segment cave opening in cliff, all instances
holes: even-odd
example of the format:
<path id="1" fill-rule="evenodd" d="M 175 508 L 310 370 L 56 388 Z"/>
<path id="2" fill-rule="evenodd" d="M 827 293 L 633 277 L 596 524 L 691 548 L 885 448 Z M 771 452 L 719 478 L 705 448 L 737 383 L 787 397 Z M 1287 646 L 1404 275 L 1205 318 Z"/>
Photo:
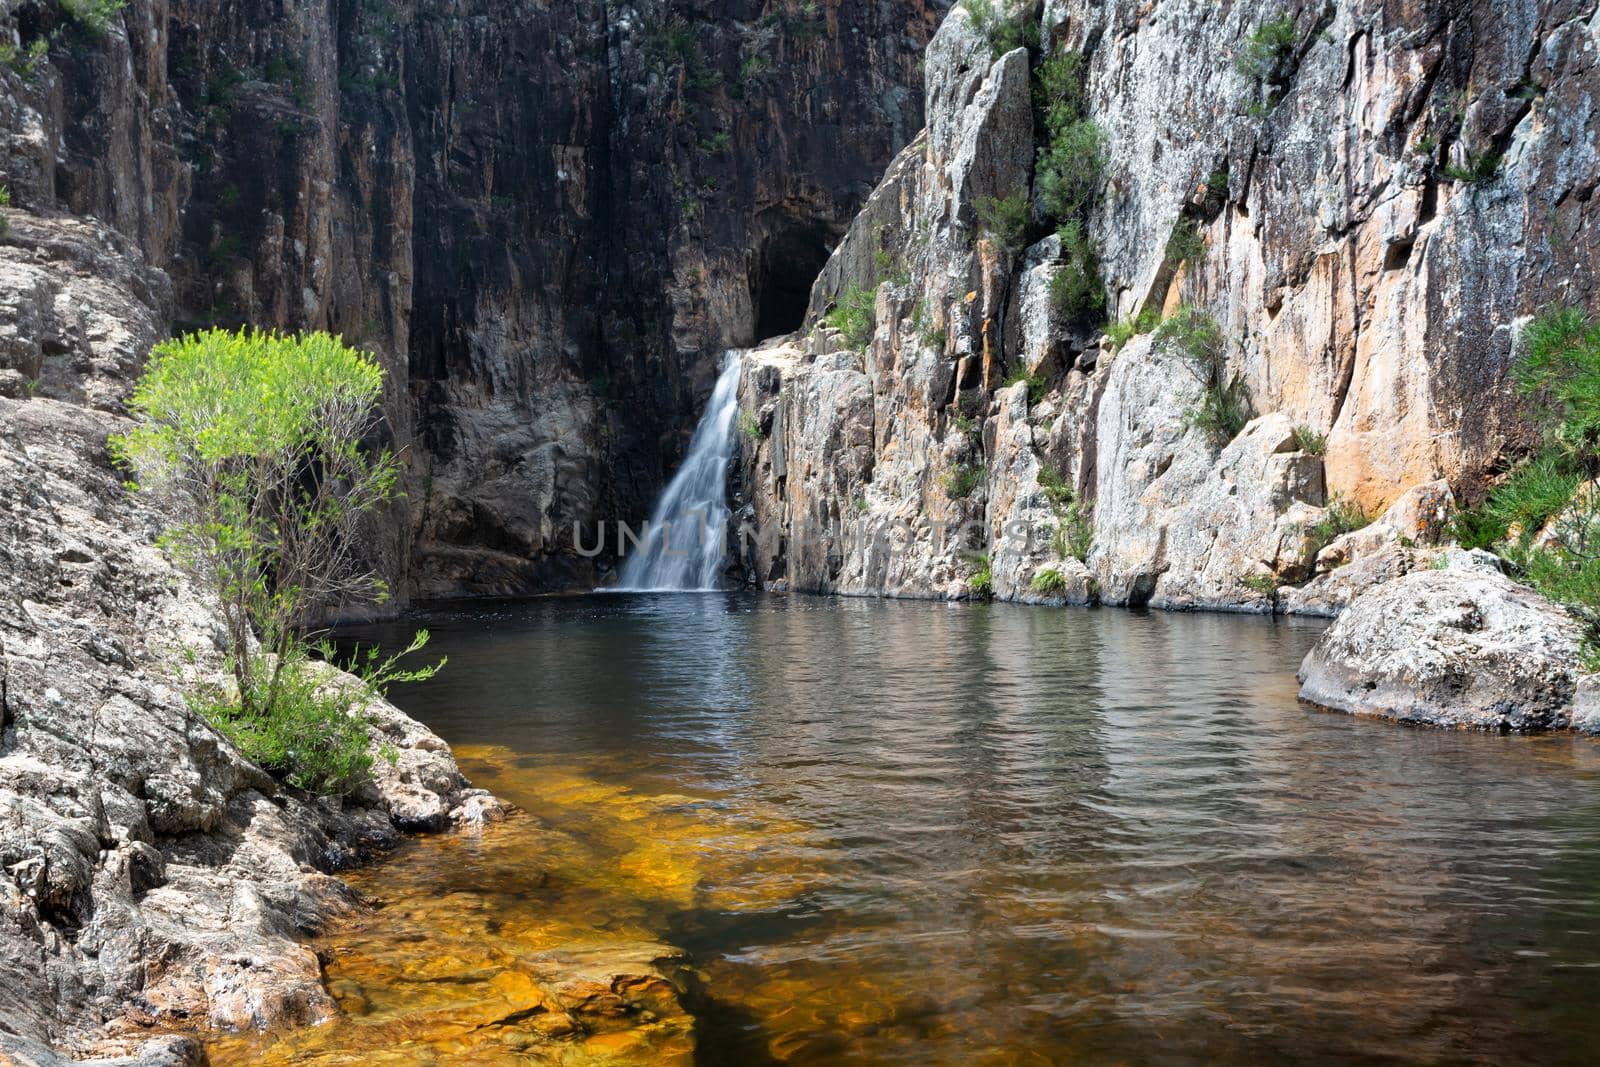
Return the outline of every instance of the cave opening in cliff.
<path id="1" fill-rule="evenodd" d="M 812 284 L 827 262 L 832 234 L 826 225 L 812 220 L 794 220 L 771 231 L 763 242 L 751 278 L 752 302 L 756 311 L 755 338 L 759 340 L 795 331 L 803 324 Z"/>

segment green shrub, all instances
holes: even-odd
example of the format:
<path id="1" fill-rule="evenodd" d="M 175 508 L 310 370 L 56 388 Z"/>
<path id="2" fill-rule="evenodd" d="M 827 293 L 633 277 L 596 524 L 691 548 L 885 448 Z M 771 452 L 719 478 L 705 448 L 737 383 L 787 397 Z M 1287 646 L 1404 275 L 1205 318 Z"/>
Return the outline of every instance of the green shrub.
<path id="1" fill-rule="evenodd" d="M 1082 501 L 1061 472 L 1052 466 L 1042 465 L 1038 474 L 1038 481 L 1056 519 L 1056 529 L 1052 537 L 1052 549 L 1059 558 L 1086 561 L 1093 545 L 1093 529 L 1092 512 Z"/>
<path id="2" fill-rule="evenodd" d="M 1518 541 L 1525 547 L 1550 520 L 1564 509 L 1583 480 L 1581 471 L 1556 449 L 1543 452 L 1515 470 L 1507 479 L 1495 487 L 1484 505 L 1484 511 L 1505 536 L 1515 529 L 1520 535 Z"/>
<path id="3" fill-rule="evenodd" d="M 723 154 L 727 152 L 731 143 L 731 134 L 727 131 L 718 131 L 708 138 L 701 140 L 701 151 L 706 154 Z"/>
<path id="4" fill-rule="evenodd" d="M 1113 352 L 1117 351 L 1135 336 L 1150 333 L 1161 325 L 1160 311 L 1153 307 L 1147 307 L 1137 315 L 1125 318 L 1109 325 L 1106 330 L 1106 336 Z"/>
<path id="5" fill-rule="evenodd" d="M 1008 0 L 962 0 L 962 5 L 969 16 L 976 32 L 988 43 L 993 57 L 998 58 L 1018 48 L 1037 49 L 1039 45 L 1039 25 L 1029 0 L 1024 0 L 1019 4 L 1008 4 Z"/>
<path id="6" fill-rule="evenodd" d="M 875 330 L 876 287 L 868 289 L 852 284 L 847 286 L 825 318 L 826 324 L 841 333 L 852 349 L 864 349 L 871 340 Z"/>
<path id="7" fill-rule="evenodd" d="M 1256 573 L 1242 576 L 1240 580 L 1245 587 L 1270 600 L 1276 601 L 1279 584 L 1275 575 Z"/>
<path id="8" fill-rule="evenodd" d="M 1238 376 L 1228 377 L 1226 366 L 1226 342 L 1220 326 L 1212 316 L 1197 307 L 1185 306 L 1161 323 L 1155 332 L 1154 342 L 1158 349 L 1187 362 L 1201 383 L 1202 391 L 1199 401 L 1185 413 L 1186 424 L 1199 430 L 1214 443 L 1224 444 L 1238 434 L 1249 420 L 1249 406 L 1244 383 Z"/>
<path id="9" fill-rule="evenodd" d="M 1042 375 L 1030 374 L 1024 369 L 1019 369 L 1005 380 L 1004 387 L 1008 388 L 1019 383 L 1026 383 L 1029 405 L 1036 405 L 1044 398 L 1048 390 L 1048 382 Z"/>
<path id="10" fill-rule="evenodd" d="M 1513 370 L 1513 379 L 1519 392 L 1538 401 L 1538 415 L 1549 430 L 1554 446 L 1576 463 L 1592 470 L 1600 443 L 1600 326 L 1579 308 L 1562 308 L 1538 316 L 1526 327 L 1523 336 L 1523 353 Z"/>
<path id="11" fill-rule="evenodd" d="M 969 435 L 977 429 L 976 419 L 958 410 L 951 415 L 951 423 L 958 432 Z"/>
<path id="12" fill-rule="evenodd" d="M 1036 165 L 1036 184 L 1042 205 L 1052 217 L 1065 220 L 1080 218 L 1095 199 L 1104 169 L 1105 137 L 1099 126 L 1089 119 L 1080 119 L 1053 133 L 1047 145 L 1040 149 Z"/>
<path id="13" fill-rule="evenodd" d="M 966 557 L 971 567 L 968 577 L 968 587 L 972 597 L 986 599 L 993 596 L 993 583 L 990 559 L 986 554 L 972 553 Z"/>
<path id="14" fill-rule="evenodd" d="M 1198 402 L 1185 413 L 1185 424 L 1197 430 L 1218 446 L 1228 443 L 1242 431 L 1250 417 L 1250 408 L 1245 384 L 1241 378 L 1235 376 L 1225 381 L 1220 380 L 1206 384 Z"/>
<path id="15" fill-rule="evenodd" d="M 1440 168 L 1440 172 L 1445 178 L 1462 183 L 1479 183 L 1491 180 L 1498 174 L 1502 154 L 1493 150 L 1479 154 L 1469 155 L 1465 163 L 1461 164 L 1448 163 Z"/>
<path id="16" fill-rule="evenodd" d="M 1371 524 L 1373 518 L 1365 513 L 1359 506 L 1336 493 L 1328 502 L 1323 517 L 1305 531 L 1313 547 L 1313 553 L 1319 552 L 1342 535 L 1361 529 Z"/>
<path id="17" fill-rule="evenodd" d="M 1182 219 L 1174 228 L 1168 240 L 1164 253 L 1165 264 L 1176 269 L 1181 263 L 1196 261 L 1204 255 L 1207 246 L 1196 222 L 1192 219 Z"/>
<path id="18" fill-rule="evenodd" d="M 102 36 L 109 30 L 113 20 L 127 6 L 127 0 L 61 0 L 62 11 L 90 36 Z"/>
<path id="19" fill-rule="evenodd" d="M 1225 357 L 1225 339 L 1220 326 L 1211 315 L 1199 308 L 1186 305 L 1162 322 L 1155 330 L 1154 344 L 1160 351 L 1183 358 L 1199 371 L 1211 373 Z"/>
<path id="20" fill-rule="evenodd" d="M 1063 321 L 1080 323 L 1100 320 L 1105 304 L 1105 293 L 1098 260 L 1078 221 L 1074 220 L 1064 224 L 1058 231 L 1061 248 L 1062 264 L 1050 278 L 1049 291 L 1052 306 Z"/>
<path id="21" fill-rule="evenodd" d="M 758 440 L 764 437 L 759 420 L 754 414 L 741 409 L 739 413 L 739 424 L 741 432 L 747 437 L 754 440 Z"/>
<path id="22" fill-rule="evenodd" d="M 352 600 L 385 597 L 386 589 L 376 575 L 351 561 L 363 516 L 391 498 L 399 468 L 393 456 L 361 446 L 377 428 L 377 404 L 383 388 L 383 372 L 372 358 L 323 333 L 292 335 L 212 330 L 165 342 L 154 349 L 129 403 L 137 425 L 111 442 L 115 456 L 140 479 L 135 488 L 155 494 L 173 520 L 159 542 L 220 605 L 242 715 L 271 719 L 277 711 L 284 670 L 295 663 L 307 623 L 322 609 Z"/>
<path id="23" fill-rule="evenodd" d="M 985 470 L 981 465 L 961 464 L 947 472 L 943 480 L 943 488 L 947 497 L 954 500 L 964 499 L 969 496 L 984 482 Z"/>
<path id="24" fill-rule="evenodd" d="M 1081 53 L 1073 50 L 1061 50 L 1041 61 L 1033 73 L 1032 86 L 1033 102 L 1040 130 L 1044 131 L 1047 140 L 1055 134 L 1066 129 L 1087 115 L 1086 66 Z"/>
<path id="25" fill-rule="evenodd" d="M 1029 219 L 1030 207 L 1026 191 L 1019 191 L 1003 198 L 985 197 L 979 199 L 976 204 L 981 231 L 1009 254 L 1013 254 L 1021 248 Z"/>
<path id="26" fill-rule="evenodd" d="M 37 67 L 47 56 L 49 48 L 49 41 L 45 36 L 36 37 L 26 48 L 20 48 L 8 39 L 0 41 L 0 63 L 26 79 L 31 79 Z"/>
<path id="27" fill-rule="evenodd" d="M 445 660 L 413 670 L 399 667 L 400 660 L 426 647 L 430 635 L 423 629 L 403 652 L 381 659 L 378 647 L 357 648 L 342 666 L 349 676 L 341 678 L 307 658 L 303 646 L 292 650 L 278 677 L 272 712 L 261 713 L 267 694 L 259 691 L 236 701 L 217 687 L 203 687 L 189 703 L 245 757 L 295 787 L 323 795 L 344 796 L 367 782 L 373 763 L 369 709 L 394 684 L 426 680 L 445 665 Z M 325 641 L 318 647 L 325 663 L 337 664 L 336 650 Z M 380 754 L 393 762 L 397 753 L 386 745 Z M 267 685 L 265 676 L 256 676 L 255 686 Z"/>
<path id="28" fill-rule="evenodd" d="M 12 207 L 12 197 L 8 186 L 0 185 L 0 238 L 8 237 L 10 230 L 10 217 L 6 209 Z"/>
<path id="29" fill-rule="evenodd" d="M 1327 439 L 1326 435 L 1318 432 L 1308 425 L 1300 424 L 1293 429 L 1293 438 L 1296 448 L 1300 451 L 1319 456 L 1325 454 Z"/>
<path id="30" fill-rule="evenodd" d="M 1067 584 L 1065 576 L 1056 568 L 1045 568 L 1035 573 L 1030 583 L 1030 588 L 1033 592 L 1045 595 L 1059 595 L 1065 592 Z"/>
<path id="31" fill-rule="evenodd" d="M 1285 11 L 1263 23 L 1247 37 L 1235 60 L 1236 69 L 1259 84 L 1276 81 L 1282 74 L 1282 64 L 1297 43 L 1296 23 L 1293 14 Z"/>

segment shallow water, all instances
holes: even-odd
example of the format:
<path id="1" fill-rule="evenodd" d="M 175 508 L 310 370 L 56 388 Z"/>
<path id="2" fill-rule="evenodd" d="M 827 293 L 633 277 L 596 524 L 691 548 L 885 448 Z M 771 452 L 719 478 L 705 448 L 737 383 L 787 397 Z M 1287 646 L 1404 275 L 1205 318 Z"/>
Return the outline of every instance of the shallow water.
<path id="1" fill-rule="evenodd" d="M 457 747 L 467 774 L 528 812 L 480 837 L 421 840 L 356 882 L 388 906 L 323 941 L 329 979 L 348 1015 L 284 1042 L 219 1045 L 218 1062 L 555 1062 L 887 1064 L 1591 1062 L 1600 1043 L 1600 748 L 1575 738 L 1513 738 L 1417 730 L 1297 706 L 1293 671 L 1319 630 L 1314 624 L 1237 617 L 713 594 L 563 598 L 428 617 L 436 652 L 451 660 L 436 680 L 392 695 Z M 519 993 L 508 973 L 593 947 L 652 955 L 659 940 L 689 953 L 692 1019 L 666 1009 L 624 1032 L 544 1036 L 495 1022 Z M 418 621 L 359 634 L 398 643 Z"/>

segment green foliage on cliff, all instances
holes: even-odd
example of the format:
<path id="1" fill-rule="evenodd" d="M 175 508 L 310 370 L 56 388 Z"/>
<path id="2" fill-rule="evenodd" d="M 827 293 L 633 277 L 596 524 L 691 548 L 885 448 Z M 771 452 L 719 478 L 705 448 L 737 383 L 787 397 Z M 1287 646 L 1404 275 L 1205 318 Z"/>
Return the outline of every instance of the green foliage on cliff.
<path id="1" fill-rule="evenodd" d="M 1008 255 L 1012 255 L 1021 248 L 1029 218 L 1030 206 L 1026 191 L 1018 191 L 1002 198 L 982 197 L 975 203 L 982 233 L 991 239 Z"/>
<path id="2" fill-rule="evenodd" d="M 1030 588 L 1033 592 L 1045 595 L 1059 595 L 1065 591 L 1067 582 L 1065 576 L 1056 568 L 1051 567 L 1042 569 L 1035 573 L 1030 583 Z"/>
<path id="3" fill-rule="evenodd" d="M 1287 80 L 1286 61 L 1292 53 L 1298 39 L 1295 17 L 1292 13 L 1285 11 L 1263 23 L 1247 36 L 1235 58 L 1235 67 L 1253 82 L 1254 98 L 1245 104 L 1245 113 L 1262 118 L 1279 102 L 1281 95 L 1278 88 Z"/>
<path id="4" fill-rule="evenodd" d="M 137 425 L 110 442 L 115 456 L 165 508 L 170 522 L 159 543 L 220 605 L 237 704 L 234 714 L 212 716 L 218 727 L 267 753 L 278 736 L 299 737 L 298 728 L 327 720 L 326 710 L 306 695 L 316 688 L 307 678 L 305 631 L 317 612 L 354 600 L 383 598 L 382 580 L 357 562 L 359 526 L 393 493 L 399 467 L 391 453 L 370 451 L 361 443 L 376 430 L 383 375 L 373 358 L 326 334 L 281 335 L 267 332 L 210 330 L 157 345 L 129 403 Z M 326 741 L 334 756 L 304 741 L 296 749 L 319 767 L 330 759 L 349 769 L 360 760 L 347 750 L 360 730 L 339 728 Z M 307 771 L 316 781 L 333 782 L 343 773 Z"/>
<path id="5" fill-rule="evenodd" d="M 1186 218 L 1179 221 L 1170 235 L 1164 251 L 1164 261 L 1169 266 L 1175 268 L 1181 264 L 1198 260 L 1206 251 L 1206 243 L 1195 220 Z"/>
<path id="6" fill-rule="evenodd" d="M 10 230 L 10 217 L 6 209 L 13 205 L 9 186 L 0 185 L 0 238 L 6 237 Z"/>
<path id="7" fill-rule="evenodd" d="M 1035 179 L 1041 202 L 1051 216 L 1064 220 L 1080 219 L 1096 198 L 1104 167 L 1105 136 L 1097 124 L 1085 118 L 1071 122 L 1057 130 L 1052 130 L 1047 144 L 1039 150 Z"/>
<path id="8" fill-rule="evenodd" d="M 9 40 L 0 40 L 0 63 L 26 79 L 31 79 L 40 63 L 43 62 L 49 51 L 49 39 L 43 36 L 36 38 L 25 48 Z"/>
<path id="9" fill-rule="evenodd" d="M 969 496 L 983 483 L 985 472 L 984 467 L 963 463 L 947 472 L 942 483 L 946 496 L 951 499 L 963 499 Z"/>
<path id="10" fill-rule="evenodd" d="M 1052 537 L 1052 549 L 1059 558 L 1086 561 L 1093 546 L 1093 529 L 1092 510 L 1081 500 L 1076 491 L 1061 472 L 1052 466 L 1044 465 L 1039 471 L 1038 480 L 1057 522 L 1056 529 Z"/>
<path id="11" fill-rule="evenodd" d="M 1186 424 L 1199 430 L 1215 444 L 1225 444 L 1240 432 L 1249 419 L 1249 404 L 1243 380 L 1238 375 L 1228 376 L 1226 361 L 1226 342 L 1220 326 L 1212 316 L 1198 308 L 1186 306 L 1161 323 L 1155 332 L 1154 343 L 1159 350 L 1184 360 L 1200 380 L 1202 390 L 1200 398 L 1186 413 Z"/>
<path id="12" fill-rule="evenodd" d="M 824 317 L 825 324 L 840 332 L 852 349 L 864 349 L 871 340 L 875 329 L 876 287 L 868 289 L 852 284 L 847 286 L 837 299 L 834 306 Z"/>
<path id="13" fill-rule="evenodd" d="M 961 0 L 976 32 L 988 43 L 993 57 L 998 58 L 1018 48 L 1038 49 L 1040 40 L 1040 27 L 1031 0 Z"/>
<path id="14" fill-rule="evenodd" d="M 1024 369 L 1019 369 L 1011 374 L 1004 382 L 1004 387 L 1008 388 L 1019 383 L 1026 383 L 1028 400 L 1030 405 L 1036 405 L 1044 398 L 1048 389 L 1048 382 L 1042 375 L 1029 373 Z"/>
<path id="15" fill-rule="evenodd" d="M 990 556 L 979 553 L 970 553 L 965 557 L 971 568 L 967 580 L 969 591 L 972 597 L 980 599 L 990 599 L 993 595 L 993 580 Z"/>
<path id="16" fill-rule="evenodd" d="M 1440 173 L 1452 181 L 1471 184 L 1489 181 L 1495 177 L 1498 172 L 1501 160 L 1501 153 L 1491 150 L 1484 153 L 1469 155 L 1462 164 L 1448 163 L 1440 168 Z"/>
<path id="17" fill-rule="evenodd" d="M 1297 449 L 1312 455 L 1323 455 L 1326 449 L 1327 435 L 1318 432 L 1308 425 L 1300 424 L 1295 427 L 1293 431 L 1294 444 Z"/>
<path id="18" fill-rule="evenodd" d="M 1521 335 L 1521 354 L 1512 371 L 1517 390 L 1531 401 L 1533 416 L 1543 431 L 1543 446 L 1493 488 L 1483 503 L 1456 516 L 1450 532 L 1464 546 L 1494 549 L 1538 590 L 1575 612 L 1588 626 L 1583 655 L 1586 669 L 1600 671 L 1600 489 L 1596 483 L 1600 476 L 1600 325 L 1583 309 L 1566 307 L 1550 309 L 1530 322 Z"/>
<path id="19" fill-rule="evenodd" d="M 1328 502 L 1323 517 L 1305 531 L 1312 544 L 1313 553 L 1319 552 L 1340 536 L 1364 528 L 1372 523 L 1373 518 L 1365 513 L 1357 504 L 1336 493 Z"/>
<path id="20" fill-rule="evenodd" d="M 1106 329 L 1106 339 L 1112 351 L 1116 352 L 1135 336 L 1149 333 L 1158 328 L 1161 323 L 1160 313 L 1155 307 L 1147 307 L 1136 316 L 1130 316 L 1109 325 Z"/>
<path id="21" fill-rule="evenodd" d="M 1061 263 L 1050 279 L 1049 290 L 1052 307 L 1062 320 L 1069 323 L 1084 323 L 1100 320 L 1105 304 L 1104 284 L 1100 272 L 1098 259 L 1079 222 L 1073 219 L 1057 230 L 1061 248 Z"/>
<path id="22" fill-rule="evenodd" d="M 1243 74 L 1259 83 L 1270 82 L 1280 75 L 1282 63 L 1297 43 L 1296 21 L 1292 13 L 1285 11 L 1265 21 L 1247 37 L 1235 58 L 1235 67 Z"/>
<path id="23" fill-rule="evenodd" d="M 1036 191 L 1043 210 L 1058 223 L 1058 235 L 1061 245 L 1061 267 L 1051 278 L 1051 299 L 1057 313 L 1069 322 L 1088 323 L 1100 320 L 1106 302 L 1098 258 L 1088 238 L 1087 217 L 1097 195 L 1104 166 L 1105 142 L 1102 130 L 1087 117 L 1086 66 L 1080 53 L 1063 49 L 1041 61 L 1033 73 L 1032 87 L 1036 126 L 1042 135 L 1035 166 Z"/>
<path id="24" fill-rule="evenodd" d="M 94 37 L 107 33 L 116 16 L 127 6 L 127 0 L 61 0 L 62 11 L 85 31 Z"/>

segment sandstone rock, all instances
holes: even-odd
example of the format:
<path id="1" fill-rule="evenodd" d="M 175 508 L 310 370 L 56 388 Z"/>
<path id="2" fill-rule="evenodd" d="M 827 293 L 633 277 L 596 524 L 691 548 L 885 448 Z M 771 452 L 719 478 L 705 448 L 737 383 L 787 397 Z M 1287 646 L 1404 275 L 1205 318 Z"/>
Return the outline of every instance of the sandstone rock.
<path id="1" fill-rule="evenodd" d="M 1568 725 L 1575 688 L 1579 627 L 1565 612 L 1500 574 L 1481 570 L 1427 570 L 1408 574 L 1367 591 L 1351 604 L 1306 657 L 1299 674 L 1301 700 L 1334 710 L 1381 716 L 1411 723 L 1516 731 L 1562 728 Z"/>

